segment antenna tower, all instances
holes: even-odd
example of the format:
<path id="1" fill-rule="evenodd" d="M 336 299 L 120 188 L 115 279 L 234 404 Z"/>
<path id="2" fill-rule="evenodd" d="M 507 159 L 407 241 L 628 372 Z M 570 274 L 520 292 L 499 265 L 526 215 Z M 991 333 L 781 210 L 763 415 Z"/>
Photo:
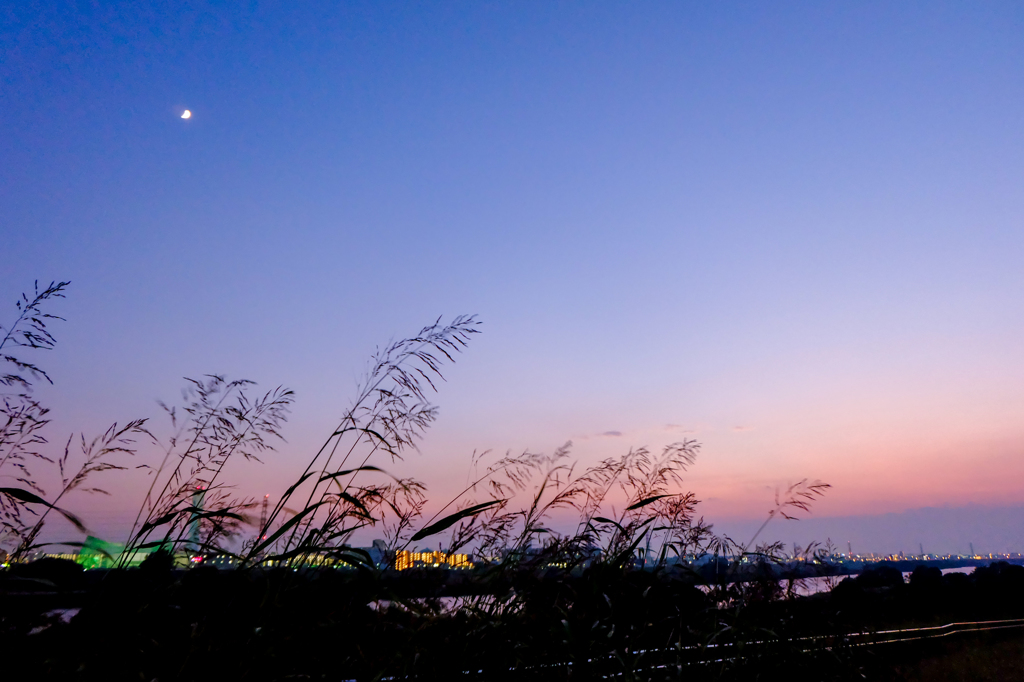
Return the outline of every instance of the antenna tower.
<path id="1" fill-rule="evenodd" d="M 269 494 L 266 494 L 262 503 L 260 526 L 260 533 L 265 533 L 268 515 L 268 510 Z M 267 539 L 265 534 L 260 537 L 261 541 Z"/>

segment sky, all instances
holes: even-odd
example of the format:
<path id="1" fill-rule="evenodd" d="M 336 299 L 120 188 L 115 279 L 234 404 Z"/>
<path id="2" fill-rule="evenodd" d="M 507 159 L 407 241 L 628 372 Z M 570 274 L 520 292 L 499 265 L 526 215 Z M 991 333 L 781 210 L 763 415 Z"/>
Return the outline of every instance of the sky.
<path id="1" fill-rule="evenodd" d="M 175 401 L 186 378 L 215 373 L 293 388 L 298 399 L 278 454 L 238 474 L 239 489 L 254 496 L 281 491 L 347 408 L 372 350 L 442 317 L 477 313 L 483 331 L 450 369 L 436 397 L 441 417 L 400 472 L 423 479 L 435 499 L 447 499 L 465 479 L 473 451 L 550 451 L 569 440 L 580 463 L 693 437 L 703 448 L 686 481 L 709 520 L 744 525 L 766 514 L 777 490 L 806 477 L 833 486 L 814 509 L 816 530 L 852 535 L 856 519 L 920 517 L 937 551 L 965 551 L 964 538 L 947 532 L 949 514 L 987 509 L 974 545 L 997 552 L 1024 548 L 1024 192 L 1024 9 L 1017 3 L 357 3 L 21 3 L 0 12 L 0 300 L 12 301 L 34 281 L 71 280 L 67 301 L 56 302 L 58 348 L 36 359 L 55 380 L 37 394 L 52 409 L 51 442 L 140 416 L 162 425 L 157 400 Z M 79 502 L 110 528 L 132 507 L 139 485 L 122 477 L 111 499 Z M 914 550 L 925 531 L 908 531 L 901 543 Z"/>

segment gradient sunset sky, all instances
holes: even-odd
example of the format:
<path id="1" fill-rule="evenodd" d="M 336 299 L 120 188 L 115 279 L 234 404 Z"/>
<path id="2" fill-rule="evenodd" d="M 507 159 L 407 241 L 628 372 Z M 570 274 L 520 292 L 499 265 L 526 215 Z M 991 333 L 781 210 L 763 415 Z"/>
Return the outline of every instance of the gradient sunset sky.
<path id="1" fill-rule="evenodd" d="M 438 318 L 476 312 L 484 325 L 439 392 L 440 420 L 401 472 L 422 478 L 440 500 L 464 483 L 473 450 L 550 451 L 570 439 L 581 462 L 691 437 L 703 445 L 688 481 L 709 520 L 743 523 L 768 511 L 776 488 L 806 477 L 833 484 L 815 518 L 895 514 L 921 509 L 995 508 L 993 525 L 1016 530 L 990 550 L 1024 549 L 1024 97 L 1024 6 L 1019 3 L 557 3 L 122 3 L 19 2 L 0 13 L 0 297 L 10 303 L 35 280 L 72 280 L 54 352 L 37 359 L 56 381 L 38 394 L 53 409 L 52 442 L 141 415 L 160 421 L 156 400 L 175 401 L 185 376 L 220 373 L 293 388 L 298 398 L 281 450 L 263 466 L 238 472 L 239 486 L 250 494 L 280 493 L 335 424 L 374 348 Z M 121 478 L 112 500 L 87 502 L 109 521 L 134 504 L 135 485 Z M 967 551 L 949 536 L 945 551 Z M 942 538 L 940 513 L 929 530 Z"/>

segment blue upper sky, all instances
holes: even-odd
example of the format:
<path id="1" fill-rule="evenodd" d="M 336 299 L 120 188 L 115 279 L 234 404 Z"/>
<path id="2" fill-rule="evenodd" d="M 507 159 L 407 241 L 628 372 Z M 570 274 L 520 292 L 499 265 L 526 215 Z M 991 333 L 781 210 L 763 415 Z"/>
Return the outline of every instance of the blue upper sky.
<path id="1" fill-rule="evenodd" d="M 479 313 L 485 327 L 440 394 L 442 421 L 409 467 L 440 491 L 474 448 L 548 450 L 570 438 L 584 460 L 692 434 L 705 444 L 692 484 L 714 512 L 742 516 L 763 512 L 773 486 L 807 476 L 833 483 L 827 513 L 893 512 L 921 505 L 1024 502 L 1024 388 L 1024 8 L 1016 3 L 172 3 L 108 7 L 89 3 L 21 2 L 0 13 L 0 296 L 12 298 L 34 280 L 72 279 L 57 350 L 44 360 L 57 384 L 46 396 L 66 428 L 98 429 L 105 421 L 156 414 L 154 399 L 174 399 L 183 376 L 217 372 L 295 387 L 299 400 L 283 458 L 251 476 L 252 493 L 268 488 L 331 427 L 373 347 L 444 315 Z"/>

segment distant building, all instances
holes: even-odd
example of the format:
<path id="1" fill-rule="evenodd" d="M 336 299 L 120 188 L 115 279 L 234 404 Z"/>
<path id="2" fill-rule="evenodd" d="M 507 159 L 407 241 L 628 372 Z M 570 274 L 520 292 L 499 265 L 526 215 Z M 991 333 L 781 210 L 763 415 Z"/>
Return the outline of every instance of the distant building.
<path id="1" fill-rule="evenodd" d="M 468 554 L 451 554 L 439 551 L 427 552 L 412 552 L 401 550 L 396 553 L 395 560 L 395 569 L 399 571 L 417 567 L 424 567 L 456 569 L 467 569 L 473 567 Z"/>
<path id="2" fill-rule="evenodd" d="M 154 547 L 134 550 L 130 556 L 124 557 L 125 547 L 122 543 L 107 542 L 101 539 L 89 535 L 82 545 L 79 552 L 75 558 L 85 569 L 108 568 L 116 566 L 119 562 L 124 561 L 127 567 L 136 567 L 158 548 Z"/>

